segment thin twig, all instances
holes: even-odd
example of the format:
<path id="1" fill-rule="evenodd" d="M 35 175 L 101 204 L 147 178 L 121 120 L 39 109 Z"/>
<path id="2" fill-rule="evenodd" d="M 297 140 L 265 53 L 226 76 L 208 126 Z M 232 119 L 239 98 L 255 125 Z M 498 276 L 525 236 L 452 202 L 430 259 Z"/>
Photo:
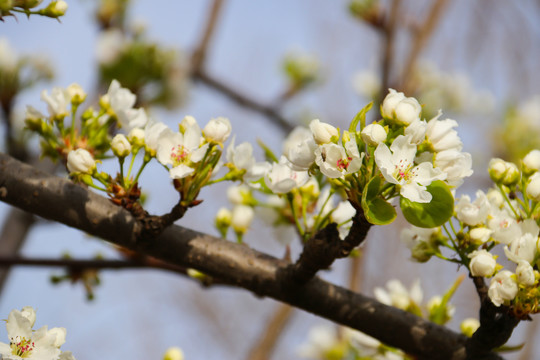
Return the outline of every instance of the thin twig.
<path id="1" fill-rule="evenodd" d="M 224 2 L 223 0 L 214 0 L 209 12 L 208 18 L 206 24 L 201 40 L 199 44 L 192 54 L 191 63 L 193 73 L 198 73 L 203 67 L 208 47 L 214 33 L 216 23 L 218 18 L 221 11 L 222 6 Z"/>
<path id="2" fill-rule="evenodd" d="M 379 103 L 382 103 L 382 99 L 386 93 L 387 90 L 390 86 L 390 78 L 392 66 L 392 61 L 394 57 L 394 46 L 395 32 L 397 25 L 398 14 L 400 14 L 401 0 L 394 0 L 387 20 L 384 22 L 384 26 L 380 27 L 383 37 L 383 42 L 381 64 L 382 62 L 381 71 L 382 84 L 381 89 L 381 95 Z"/>

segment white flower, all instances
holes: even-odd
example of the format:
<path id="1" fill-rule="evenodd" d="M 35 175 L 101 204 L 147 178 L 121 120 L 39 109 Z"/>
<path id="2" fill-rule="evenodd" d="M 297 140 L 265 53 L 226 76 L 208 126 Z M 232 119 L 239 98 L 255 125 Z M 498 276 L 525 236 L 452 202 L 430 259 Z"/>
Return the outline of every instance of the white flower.
<path id="1" fill-rule="evenodd" d="M 145 147 L 147 151 L 151 153 L 152 156 L 155 156 L 160 140 L 162 132 L 167 131 L 171 131 L 166 124 L 160 122 L 149 121 L 144 129 L 144 137 Z"/>
<path id="2" fill-rule="evenodd" d="M 286 139 L 283 145 L 283 153 L 291 163 L 293 170 L 299 171 L 308 170 L 315 161 L 315 150 L 317 149 L 317 145 L 314 140 L 312 133 L 309 129 L 302 127 L 296 127 Z"/>
<path id="3" fill-rule="evenodd" d="M 427 127 L 427 124 L 425 120 L 416 119 L 412 122 L 405 129 L 404 134 L 411 137 L 411 143 L 416 144 L 421 144 L 425 139 Z"/>
<path id="4" fill-rule="evenodd" d="M 50 9 L 51 13 L 55 15 L 56 16 L 61 16 L 65 14 L 68 8 L 68 4 L 64 1 L 62 0 L 57 0 L 59 1 L 54 1 L 49 4 Z"/>
<path id="5" fill-rule="evenodd" d="M 226 141 L 230 134 L 232 129 L 230 121 L 226 118 L 222 117 L 218 117 L 210 120 L 206 126 L 204 127 L 203 132 L 206 138 L 210 140 L 218 143 L 222 143 Z"/>
<path id="6" fill-rule="evenodd" d="M 333 328 L 328 326 L 317 326 L 310 329 L 308 333 L 308 342 L 300 346 L 297 351 L 298 356 L 305 358 L 315 359 L 319 359 L 323 356 L 336 345 L 339 341 Z"/>
<path id="7" fill-rule="evenodd" d="M 496 182 L 502 180 L 507 170 L 507 162 L 499 158 L 492 158 L 489 163 L 488 166 L 488 171 L 492 179 Z"/>
<path id="8" fill-rule="evenodd" d="M 29 105 L 26 107 L 25 120 L 26 126 L 32 128 L 35 126 L 41 126 L 41 120 L 46 116 L 40 112 L 40 111 Z"/>
<path id="9" fill-rule="evenodd" d="M 532 150 L 524 157 L 523 161 L 524 169 L 525 169 L 530 173 L 532 173 L 540 170 L 540 150 Z"/>
<path id="10" fill-rule="evenodd" d="M 29 307 L 25 307 L 22 311 L 14 310 L 11 311 L 6 322 L 6 326 L 10 344 L 0 343 L 0 354 L 2 358 L 7 360 L 24 359 L 33 359 L 46 360 L 61 359 L 66 360 L 74 358 L 70 352 L 62 353 L 59 347 L 65 343 L 66 331 L 64 328 L 53 328 L 49 330 L 46 325 L 35 331 L 32 329 L 35 318 L 35 311 Z"/>
<path id="11" fill-rule="evenodd" d="M 377 73 L 369 70 L 359 72 L 354 75 L 352 84 L 357 93 L 367 98 L 375 98 L 381 89 L 381 81 Z"/>
<path id="12" fill-rule="evenodd" d="M 488 241 L 493 231 L 487 228 L 483 227 L 478 227 L 470 230 L 469 235 L 472 243 L 476 245 L 480 245 L 483 244 Z"/>
<path id="13" fill-rule="evenodd" d="M 465 335 L 469 337 L 471 337 L 476 331 L 480 326 L 480 321 L 475 318 L 467 318 L 461 322 L 460 327 L 461 332 Z"/>
<path id="14" fill-rule="evenodd" d="M 192 174 L 195 170 L 193 165 L 201 161 L 204 157 L 209 143 L 204 144 L 203 146 L 199 147 L 202 138 L 199 126 L 189 126 L 184 133 L 175 133 L 169 129 L 161 131 L 156 153 L 157 160 L 164 165 L 172 165 L 170 171 L 170 177 L 174 179 L 184 178 Z"/>
<path id="15" fill-rule="evenodd" d="M 495 214 L 491 214 L 491 219 L 488 220 L 488 227 L 493 231 L 492 236 L 496 242 L 506 244 L 510 244 L 515 238 L 520 237 L 522 233 L 520 227 L 514 218 L 511 217 L 507 211 L 504 209 Z"/>
<path id="16" fill-rule="evenodd" d="M 96 163 L 93 157 L 87 150 L 80 148 L 81 149 L 72 150 L 68 153 L 67 160 L 67 168 L 70 173 L 77 173 L 92 174 L 96 167 Z"/>
<path id="17" fill-rule="evenodd" d="M 111 144 L 111 148 L 116 157 L 124 158 L 130 154 L 131 152 L 131 145 L 125 135 L 121 134 L 118 134 L 112 139 Z"/>
<path id="18" fill-rule="evenodd" d="M 66 90 L 71 102 L 79 104 L 85 101 L 87 95 L 80 85 L 76 83 L 73 83 L 68 86 Z"/>
<path id="19" fill-rule="evenodd" d="M 400 135 L 394 141 L 389 149 L 384 143 L 379 144 L 374 153 L 376 163 L 385 179 L 389 182 L 400 186 L 400 194 L 411 201 L 423 203 L 430 203 L 432 196 L 425 187 L 435 180 L 444 180 L 447 176 L 440 169 L 434 168 L 431 163 L 424 162 L 415 167 L 413 162 L 416 154 L 416 145 L 410 143 L 410 138 L 406 136 Z"/>
<path id="20" fill-rule="evenodd" d="M 438 152 L 451 149 L 460 150 L 462 149 L 462 143 L 457 133 L 453 128 L 458 126 L 458 123 L 454 120 L 449 119 L 441 120 L 437 120 L 442 114 L 440 111 L 439 114 L 427 123 L 426 136 L 430 142 L 434 150 Z"/>
<path id="21" fill-rule="evenodd" d="M 482 190 L 478 190 L 476 194 L 476 198 L 474 202 L 471 203 L 471 198 L 467 195 L 463 195 L 459 200 L 457 204 L 455 209 L 458 219 L 466 224 L 471 226 L 475 226 L 480 224 L 484 222 L 489 214 L 490 208 L 490 204 L 486 196 Z"/>
<path id="22" fill-rule="evenodd" d="M 122 31 L 117 28 L 113 28 L 105 31 L 101 31 L 96 44 L 96 55 L 98 63 L 103 64 L 109 64 L 117 60 L 127 43 Z"/>
<path id="23" fill-rule="evenodd" d="M 414 121 L 420 119 L 420 114 L 422 109 L 421 106 L 415 98 L 411 97 L 407 97 L 399 102 L 396 106 L 394 110 L 395 115 L 395 119 L 399 122 L 406 125 L 410 124 Z"/>
<path id="24" fill-rule="evenodd" d="M 331 221 L 341 226 L 338 227 L 339 235 L 340 239 L 345 239 L 349 232 L 352 225 L 351 219 L 356 215 L 356 209 L 351 205 L 349 201 L 341 201 L 332 213 L 331 216 Z"/>
<path id="25" fill-rule="evenodd" d="M 535 173 L 530 177 L 529 182 L 526 189 L 526 193 L 529 198 L 535 201 L 540 201 L 540 172 L 536 171 L 538 172 Z"/>
<path id="26" fill-rule="evenodd" d="M 488 295 L 494 305 L 499 306 L 514 299 L 518 291 L 518 286 L 513 273 L 507 270 L 503 270 L 495 275 L 492 279 L 488 291 Z"/>
<path id="27" fill-rule="evenodd" d="M 530 264 L 530 263 L 524 260 L 520 260 L 517 267 L 516 268 L 516 272 L 517 282 L 522 285 L 527 286 L 533 286 L 535 283 L 535 273 L 533 268 Z"/>
<path id="28" fill-rule="evenodd" d="M 177 347 L 172 347 L 168 349 L 167 349 L 163 357 L 163 360 L 184 360 L 184 355 L 181 349 Z"/>
<path id="29" fill-rule="evenodd" d="M 68 110 L 68 106 L 71 102 L 71 98 L 67 91 L 62 88 L 56 87 L 51 90 L 51 94 L 50 96 L 46 90 L 41 91 L 41 99 L 47 103 L 48 111 L 50 116 L 56 118 L 63 118 L 69 114 Z"/>
<path id="30" fill-rule="evenodd" d="M 374 290 L 375 298 L 382 303 L 387 305 L 396 307 L 403 310 L 407 310 L 412 303 L 420 305 L 423 297 L 423 293 L 420 286 L 420 282 L 417 278 L 409 290 L 407 290 L 399 280 L 390 280 L 386 286 L 388 291 L 377 286 Z"/>
<path id="31" fill-rule="evenodd" d="M 247 231 L 251 224 L 253 220 L 254 216 L 254 211 L 252 207 L 245 205 L 235 205 L 232 212 L 231 223 L 232 227 L 236 233 L 243 234 Z"/>
<path id="32" fill-rule="evenodd" d="M 145 131 L 141 128 L 133 128 L 129 133 L 127 138 L 132 145 L 140 146 L 144 146 L 145 142 Z"/>
<path id="33" fill-rule="evenodd" d="M 134 108 L 129 108 L 125 109 L 120 109 L 116 112 L 119 123 L 120 121 L 120 126 L 127 132 L 135 128 L 141 128 L 145 127 L 148 122 L 148 118 L 146 112 L 144 108 L 132 109 Z"/>
<path id="34" fill-rule="evenodd" d="M 439 152 L 435 154 L 434 165 L 447 174 L 446 182 L 451 186 L 458 187 L 463 183 L 463 179 L 472 175 L 473 172 L 472 167 L 472 159 L 471 154 L 454 149 L 450 149 Z"/>
<path id="35" fill-rule="evenodd" d="M 283 156 L 282 156 L 279 163 L 273 163 L 269 171 L 265 175 L 265 183 L 273 192 L 277 194 L 290 192 L 292 189 L 297 188 L 305 184 L 308 180 L 309 176 L 307 171 L 294 171 L 288 164 L 288 160 Z"/>
<path id="36" fill-rule="evenodd" d="M 315 142 L 320 145 L 329 143 L 335 141 L 339 138 L 339 133 L 337 129 L 333 126 L 329 124 L 322 122 L 318 119 L 315 119 L 311 121 L 309 126 L 314 138 Z"/>
<path id="37" fill-rule="evenodd" d="M 373 123 L 366 126 L 361 132 L 362 140 L 371 146 L 376 146 L 380 143 L 385 141 L 387 137 L 387 133 L 383 126 Z"/>
<path id="38" fill-rule="evenodd" d="M 130 90 L 126 88 L 122 88 L 120 84 L 117 80 L 113 80 L 110 85 L 107 94 L 103 96 L 117 116 L 118 113 L 125 110 L 130 109 L 134 106 L 136 101 L 136 97 Z"/>
<path id="39" fill-rule="evenodd" d="M 384 118 L 389 119 L 394 119 L 395 115 L 395 109 L 398 103 L 406 98 L 404 94 L 393 89 L 389 89 L 389 93 L 388 93 L 383 101 L 381 108 L 381 114 Z"/>
<path id="40" fill-rule="evenodd" d="M 469 268 L 472 275 L 473 276 L 489 277 L 492 276 L 496 269 L 496 260 L 493 255 L 486 250 L 476 250 L 471 253 L 467 256 L 471 259 L 470 261 Z"/>
<path id="41" fill-rule="evenodd" d="M 246 182 L 253 182 L 258 180 L 264 176 L 270 170 L 271 166 L 268 162 L 256 162 L 253 153 L 253 149 L 251 144 L 247 142 L 242 143 L 236 147 L 234 136 L 231 142 L 227 149 L 226 154 L 227 161 L 235 166 L 237 169 L 246 171 L 242 178 Z"/>
<path id="42" fill-rule="evenodd" d="M 252 197 L 250 189 L 247 185 L 242 184 L 235 186 L 230 186 L 227 190 L 227 197 L 230 202 L 234 204 L 247 204 L 251 201 Z"/>
<path id="43" fill-rule="evenodd" d="M 518 264 L 520 260 L 524 260 L 528 262 L 528 263 L 532 263 L 537 253 L 538 236 L 530 233 L 525 233 L 518 238 L 516 238 L 510 243 L 510 247 L 506 246 L 504 247 L 504 251 L 508 259 Z"/>
<path id="44" fill-rule="evenodd" d="M 357 172 L 361 167 L 364 153 L 359 153 L 355 138 L 352 138 L 343 146 L 332 143 L 320 145 L 315 151 L 315 161 L 324 175 L 330 178 L 339 178 L 346 175 Z"/>
<path id="45" fill-rule="evenodd" d="M 313 136 L 311 130 L 305 127 L 301 126 L 296 126 L 286 138 L 283 143 L 282 148 L 282 152 L 286 157 L 291 149 L 308 139 L 311 139 L 313 142 Z"/>

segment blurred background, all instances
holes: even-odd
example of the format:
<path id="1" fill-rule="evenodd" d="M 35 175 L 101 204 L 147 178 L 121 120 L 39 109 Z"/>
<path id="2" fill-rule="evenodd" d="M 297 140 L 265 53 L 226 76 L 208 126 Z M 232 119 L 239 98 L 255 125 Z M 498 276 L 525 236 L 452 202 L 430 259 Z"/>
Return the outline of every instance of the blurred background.
<path id="1" fill-rule="evenodd" d="M 237 142 L 261 140 L 279 154 L 282 141 L 294 126 L 307 124 L 315 117 L 344 129 L 356 113 L 370 101 L 380 102 L 390 86 L 420 100 L 427 120 L 442 109 L 444 116 L 457 120 L 465 151 L 472 153 L 475 173 L 458 191 L 458 195 L 474 193 L 477 188 L 488 188 L 487 163 L 493 155 L 515 161 L 534 148 L 540 148 L 540 74 L 537 69 L 540 53 L 540 1 L 511 2 L 500 0 L 454 0 L 334 1 L 314 0 L 253 2 L 242 0 L 207 1 L 123 0 L 70 0 L 68 12 L 60 21 L 34 16 L 5 17 L 0 25 L 0 66 L 19 72 L 19 85 L 14 91 L 0 79 L 0 97 L 3 107 L 2 150 L 31 162 L 40 153 L 37 140 L 20 131 L 26 104 L 45 112 L 45 103 L 40 101 L 40 91 L 77 82 L 89 93 L 90 101 L 96 101 L 114 78 L 138 95 L 139 106 L 147 106 L 152 117 L 174 128 L 185 115 L 193 115 L 202 125 L 215 116 L 229 117 Z M 301 311 L 289 311 L 275 301 L 257 297 L 245 291 L 217 286 L 205 288 L 192 279 L 156 269 L 104 270 L 99 273 L 101 283 L 92 289 L 95 299 L 89 301 L 82 282 L 51 284 L 51 276 L 61 277 L 65 270 L 19 266 L 1 274 L 0 317 L 6 318 L 10 310 L 28 305 L 37 308 L 37 325 L 62 326 L 69 330 L 63 350 L 71 350 L 78 360 L 159 359 L 169 346 L 181 346 L 187 359 L 257 359 L 253 351 L 272 320 L 281 317 L 284 322 L 268 359 L 298 359 L 297 350 L 313 326 L 330 323 Z M 410 253 L 399 240 L 404 221 L 399 218 L 392 226 L 371 228 L 361 260 L 343 259 L 321 277 L 349 286 L 371 296 L 376 286 L 383 286 L 391 279 L 399 279 L 407 288 L 419 277 L 426 300 L 447 290 L 463 270 L 434 258 L 424 265 L 409 261 Z M 61 225 L 27 217 L 0 203 L 3 224 L 0 255 L 10 256 L 18 253 L 26 257 L 90 259 L 98 254 L 110 260 L 121 256 L 108 244 Z M 167 212 L 178 199 L 164 169 L 153 163 L 140 182 L 148 196 L 147 211 L 159 214 Z M 225 184 L 202 191 L 203 204 L 189 211 L 179 224 L 215 235 L 213 219 L 220 206 L 228 206 Z M 258 219 L 244 240 L 250 246 L 278 257 L 284 256 L 283 238 Z M 449 326 L 457 330 L 462 319 L 476 316 L 479 306 L 472 282 L 465 280 L 451 301 L 457 310 Z M 535 335 L 535 322 L 521 324 L 508 344 L 518 345 Z M 521 353 L 507 355 L 512 359 L 529 359 L 535 353 L 531 342 Z M 299 256 L 300 245 L 292 242 L 292 257 Z M 2 327 L 0 341 L 8 338 Z M 258 160 L 264 153 L 257 149 Z"/>

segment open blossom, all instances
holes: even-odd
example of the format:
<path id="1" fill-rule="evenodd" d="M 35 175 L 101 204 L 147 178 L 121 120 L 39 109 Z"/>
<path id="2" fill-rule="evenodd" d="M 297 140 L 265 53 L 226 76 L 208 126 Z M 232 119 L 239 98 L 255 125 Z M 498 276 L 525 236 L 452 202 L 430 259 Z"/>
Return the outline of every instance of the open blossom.
<path id="1" fill-rule="evenodd" d="M 342 146 L 332 143 L 320 145 L 315 151 L 315 161 L 323 174 L 330 178 L 339 178 L 346 175 L 357 172 L 361 166 L 364 153 L 360 154 L 355 139 L 351 137 L 351 140 L 347 142 Z"/>
<path id="2" fill-rule="evenodd" d="M 226 118 L 222 117 L 218 117 L 210 120 L 203 130 L 205 137 L 215 142 L 222 143 L 226 141 L 230 134 L 232 129 L 230 121 Z"/>
<path id="3" fill-rule="evenodd" d="M 253 153 L 253 148 L 251 144 L 247 142 L 242 143 L 236 146 L 234 136 L 231 142 L 227 149 L 226 154 L 227 161 L 239 170 L 245 170 L 243 177 L 244 182 L 253 182 L 262 178 L 270 169 L 271 165 L 267 162 L 256 162 Z"/>
<path id="4" fill-rule="evenodd" d="M 94 170 L 96 166 L 96 162 L 91 154 L 87 150 L 83 149 L 78 149 L 69 151 L 67 158 L 67 168 L 70 173 L 80 173 L 91 174 Z"/>
<path id="5" fill-rule="evenodd" d="M 146 125 L 144 129 L 144 142 L 146 150 L 153 156 L 155 156 L 161 136 L 161 133 L 165 131 L 170 131 L 167 125 L 161 122 L 150 121 Z"/>
<path id="6" fill-rule="evenodd" d="M 50 96 L 46 90 L 41 91 L 41 99 L 47 103 L 48 111 L 50 116 L 56 118 L 63 118 L 69 114 L 68 110 L 68 106 L 71 102 L 71 98 L 67 90 L 59 87 L 56 87 L 52 89 Z"/>
<path id="7" fill-rule="evenodd" d="M 6 322 L 6 326 L 10 344 L 0 343 L 0 357 L 7 360 L 24 359 L 49 360 L 59 359 L 66 360 L 75 360 L 71 352 L 61 352 L 60 347 L 65 343 L 66 331 L 64 328 L 53 328 L 49 330 L 46 325 L 37 330 L 32 330 L 35 320 L 35 312 L 33 308 L 29 307 L 24 307 L 22 311 L 16 310 L 11 311 Z"/>
<path id="8" fill-rule="evenodd" d="M 315 150 L 317 149 L 317 145 L 314 140 L 312 133 L 309 129 L 302 127 L 296 127 L 286 139 L 283 145 L 283 153 L 290 162 L 293 169 L 297 171 L 308 170 L 315 161 Z"/>
<path id="9" fill-rule="evenodd" d="M 533 286 L 536 280 L 535 276 L 535 272 L 533 268 L 530 263 L 524 260 L 520 260 L 516 268 L 516 272 L 517 282 L 522 285 L 527 286 Z"/>
<path id="10" fill-rule="evenodd" d="M 451 186 L 458 187 L 463 183 L 463 179 L 472 175 L 473 172 L 472 167 L 472 158 L 470 153 L 462 152 L 456 149 L 449 149 L 436 153 L 433 164 L 447 174 L 446 182 Z"/>
<path id="11" fill-rule="evenodd" d="M 421 304 L 423 296 L 423 292 L 420 285 L 420 281 L 417 279 L 408 291 L 403 284 L 398 280 L 390 280 L 386 285 L 387 290 L 377 287 L 374 290 L 375 298 L 382 303 L 387 305 L 396 307 L 403 310 L 407 310 L 412 303 L 417 305 Z"/>
<path id="12" fill-rule="evenodd" d="M 156 154 L 158 161 L 164 165 L 172 165 L 172 168 L 169 170 L 171 179 L 180 179 L 191 175 L 195 170 L 193 165 L 201 161 L 206 153 L 208 147 L 207 143 L 201 146 L 201 134 L 199 126 L 191 126 L 186 129 L 184 133 L 176 133 L 167 128 L 161 132 Z"/>
<path id="13" fill-rule="evenodd" d="M 282 193 L 286 193 L 305 184 L 309 178 L 307 171 L 295 171 L 289 166 L 288 161 L 284 156 L 282 156 L 279 163 L 273 163 L 270 169 L 265 175 L 265 183 L 273 192 L 278 194 Z"/>
<path id="14" fill-rule="evenodd" d="M 457 133 L 458 132 L 452 128 L 458 127 L 458 123 L 454 120 L 450 119 L 441 120 L 437 119 L 443 114 L 441 112 L 427 123 L 426 136 L 435 151 L 438 152 L 451 149 L 462 150 L 462 143 Z"/>
<path id="15" fill-rule="evenodd" d="M 416 119 L 412 122 L 405 128 L 404 133 L 406 136 L 410 136 L 411 140 L 411 143 L 416 144 L 421 144 L 425 139 L 427 124 L 425 120 Z"/>
<path id="16" fill-rule="evenodd" d="M 518 290 L 518 286 L 515 277 L 513 273 L 507 270 L 499 271 L 492 279 L 488 291 L 488 295 L 494 305 L 499 306 L 514 299 L 517 294 Z"/>
<path id="17" fill-rule="evenodd" d="M 540 170 L 540 150 L 534 150 L 530 151 L 523 159 L 523 164 L 524 170 L 525 170 L 529 173 L 533 173 Z"/>
<path id="18" fill-rule="evenodd" d="M 457 214 L 457 218 L 461 221 L 468 225 L 473 226 L 478 225 L 486 220 L 489 214 L 491 206 L 486 196 L 482 190 L 478 190 L 476 194 L 476 198 L 473 203 L 468 195 L 463 195 L 459 200 L 456 206 L 455 210 Z"/>
<path id="19" fill-rule="evenodd" d="M 385 143 L 380 143 L 374 153 L 376 162 L 380 170 L 386 181 L 400 186 L 400 194 L 411 201 L 423 203 L 429 203 L 433 196 L 427 191 L 426 186 L 431 184 L 434 180 L 444 180 L 447 176 L 440 169 L 434 168 L 432 164 L 428 162 L 423 162 L 416 166 L 414 164 L 414 159 L 417 151 L 416 145 L 410 143 L 410 137 L 401 135 L 394 140 L 389 150 Z"/>
<path id="20" fill-rule="evenodd" d="M 333 126 L 329 124 L 322 122 L 318 119 L 315 119 L 311 121 L 309 126 L 312 133 L 314 139 L 317 144 L 326 144 L 338 139 L 339 137 L 339 133 L 337 129 Z"/>

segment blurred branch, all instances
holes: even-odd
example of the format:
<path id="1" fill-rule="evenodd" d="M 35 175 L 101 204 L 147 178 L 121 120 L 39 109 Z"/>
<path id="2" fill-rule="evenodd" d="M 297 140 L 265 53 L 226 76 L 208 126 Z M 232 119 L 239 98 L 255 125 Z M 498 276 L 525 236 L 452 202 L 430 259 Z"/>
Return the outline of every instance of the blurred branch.
<path id="1" fill-rule="evenodd" d="M 468 354 L 474 352 L 474 344 L 468 344 L 465 336 L 401 310 L 380 303 L 375 300 L 315 277 L 301 285 L 289 282 L 290 263 L 241 245 L 175 225 L 169 227 L 154 239 L 141 238 L 142 226 L 125 209 L 113 205 L 109 200 L 67 180 L 44 172 L 16 160 L 4 154 L 0 154 L 0 200 L 40 216 L 74 227 L 115 244 L 175 265 L 195 269 L 250 291 L 259 296 L 267 296 L 363 332 L 387 344 L 401 349 L 422 359 L 466 359 Z M 487 359 L 500 359 L 499 355 L 485 352 Z"/>
<path id="2" fill-rule="evenodd" d="M 388 17 L 383 26 L 379 28 L 384 36 L 382 51 L 382 58 L 381 62 L 382 64 L 381 71 L 382 75 L 381 98 L 379 103 L 382 103 L 382 100 L 386 94 L 387 90 L 390 86 L 390 74 L 392 66 L 392 60 L 394 57 L 394 41 L 398 15 L 401 4 L 401 0 L 394 0 Z"/>
<path id="3" fill-rule="evenodd" d="M 295 309 L 287 304 L 279 304 L 277 310 L 272 315 L 271 319 L 267 322 L 268 324 L 263 330 L 258 340 L 253 345 L 246 359 L 249 360 L 267 360 L 271 358 L 271 355 L 281 336 L 285 328 L 289 322 Z"/>
<path id="4" fill-rule="evenodd" d="M 194 51 L 192 55 L 191 61 L 192 71 L 195 73 L 199 72 L 202 67 L 203 67 L 206 56 L 206 53 L 213 34 L 214 34 L 215 26 L 223 4 L 225 0 L 214 0 L 210 10 L 207 22 L 200 42 L 198 46 Z"/>

